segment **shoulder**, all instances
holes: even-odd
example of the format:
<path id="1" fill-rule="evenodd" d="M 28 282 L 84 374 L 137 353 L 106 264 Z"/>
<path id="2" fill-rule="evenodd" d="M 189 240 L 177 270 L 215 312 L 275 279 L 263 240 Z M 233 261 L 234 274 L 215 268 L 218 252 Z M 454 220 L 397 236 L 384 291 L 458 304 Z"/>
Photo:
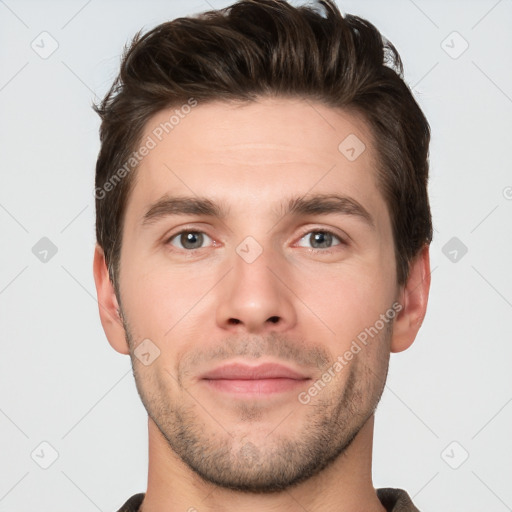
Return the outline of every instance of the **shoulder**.
<path id="1" fill-rule="evenodd" d="M 383 488 L 375 490 L 379 499 L 386 510 L 386 512 L 421 512 L 415 506 L 405 490 L 393 488 Z"/>
<path id="2" fill-rule="evenodd" d="M 143 500 L 145 496 L 145 493 L 138 493 L 129 498 L 121 508 L 116 512 L 138 512 Z"/>

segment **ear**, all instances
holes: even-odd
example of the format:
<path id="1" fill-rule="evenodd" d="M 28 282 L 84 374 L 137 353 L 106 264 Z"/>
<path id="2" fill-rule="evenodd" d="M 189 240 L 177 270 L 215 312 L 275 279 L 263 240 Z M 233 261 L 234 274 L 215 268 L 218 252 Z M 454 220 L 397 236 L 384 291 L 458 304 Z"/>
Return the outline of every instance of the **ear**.
<path id="1" fill-rule="evenodd" d="M 127 343 L 123 324 L 121 319 L 119 305 L 116 297 L 114 288 L 110 280 L 105 260 L 103 249 L 96 243 L 93 265 L 93 271 L 98 300 L 99 312 L 102 325 L 107 338 L 111 346 L 118 352 L 124 354 L 129 354 L 129 348 Z"/>
<path id="2" fill-rule="evenodd" d="M 399 297 L 399 303 L 403 306 L 395 320 L 393 330 L 393 334 L 391 344 L 391 352 L 400 352 L 409 348 L 415 339 L 426 313 L 430 284 L 430 269 L 429 246 L 425 245 L 414 259 L 410 262 L 409 276 L 405 285 L 401 286 Z"/>

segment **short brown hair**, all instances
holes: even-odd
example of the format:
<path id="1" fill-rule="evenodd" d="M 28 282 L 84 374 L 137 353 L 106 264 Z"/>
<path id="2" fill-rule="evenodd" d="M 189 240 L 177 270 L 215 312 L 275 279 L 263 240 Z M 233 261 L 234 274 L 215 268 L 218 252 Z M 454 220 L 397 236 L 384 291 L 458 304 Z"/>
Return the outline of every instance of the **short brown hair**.
<path id="1" fill-rule="evenodd" d="M 134 182 L 136 163 L 129 158 L 140 142 L 147 121 L 160 110 L 185 104 L 192 98 L 199 103 L 214 101 L 249 101 L 266 96 L 292 97 L 308 99 L 359 114 L 371 127 L 378 156 L 377 178 L 391 216 L 394 240 L 398 284 L 404 284 L 407 280 L 410 261 L 432 238 L 432 223 L 427 190 L 430 131 L 428 122 L 403 79 L 403 66 L 397 50 L 371 23 L 359 17 L 341 14 L 333 0 L 319 0 L 312 6 L 295 7 L 282 0 L 242 0 L 229 7 L 163 23 L 142 36 L 140 31 L 125 49 L 119 75 L 101 103 L 93 107 L 102 119 L 100 131 L 101 147 L 96 164 L 96 237 L 104 252 L 110 278 L 117 290 L 124 212 Z"/>

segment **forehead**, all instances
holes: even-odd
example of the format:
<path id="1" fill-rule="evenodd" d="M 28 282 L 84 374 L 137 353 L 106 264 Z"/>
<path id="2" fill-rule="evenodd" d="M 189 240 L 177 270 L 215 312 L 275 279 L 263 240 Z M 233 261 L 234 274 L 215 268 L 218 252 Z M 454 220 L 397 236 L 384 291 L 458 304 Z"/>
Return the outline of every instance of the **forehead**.
<path id="1" fill-rule="evenodd" d="M 362 150 L 360 143 L 364 143 L 368 150 L 366 158 L 372 153 L 371 130 L 359 115 L 304 99 L 282 98 L 260 98 L 253 102 L 224 102 L 216 101 L 203 104 L 196 102 L 196 106 L 191 108 L 185 104 L 161 111 L 151 118 L 146 124 L 143 137 L 151 137 L 158 146 L 175 143 L 176 157 L 182 156 L 179 151 L 180 143 L 186 139 L 187 149 L 197 149 L 208 153 L 222 152 L 223 158 L 234 159 L 241 156 L 240 150 L 242 145 L 246 154 L 250 154 L 252 148 L 260 163 L 265 155 L 271 159 L 280 148 L 300 153 L 302 157 L 309 153 L 316 161 L 336 158 L 341 154 L 339 144 L 352 135 L 348 140 L 358 145 L 357 149 Z M 263 143 L 266 149 L 264 154 L 258 151 Z M 354 156 L 349 153 L 344 154 L 349 159 Z M 187 158 L 194 158 L 194 154 L 188 154 Z"/>
<path id="2" fill-rule="evenodd" d="M 139 217 L 144 208 L 165 194 L 206 196 L 236 205 L 262 208 L 266 205 L 274 209 L 280 198 L 315 193 L 342 192 L 370 204 L 376 215 L 385 214 L 385 206 L 376 184 L 376 156 L 370 129 L 360 116 L 303 99 L 268 98 L 248 103 L 212 102 L 185 108 L 177 106 L 159 112 L 147 122 L 141 141 L 150 148 L 138 166 L 135 186 L 132 191 L 127 211 L 138 210 Z"/>

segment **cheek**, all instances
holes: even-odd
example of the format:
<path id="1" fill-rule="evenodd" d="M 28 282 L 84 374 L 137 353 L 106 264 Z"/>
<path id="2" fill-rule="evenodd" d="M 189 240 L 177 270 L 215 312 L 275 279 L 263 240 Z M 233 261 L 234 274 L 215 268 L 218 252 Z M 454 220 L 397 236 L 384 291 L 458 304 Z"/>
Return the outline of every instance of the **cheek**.
<path id="1" fill-rule="evenodd" d="M 146 338 L 152 339 L 167 353 L 170 349 L 174 352 L 178 351 L 189 335 L 205 322 L 205 307 L 209 307 L 208 294 L 219 278 L 210 266 L 195 266 L 193 270 L 184 265 L 178 266 L 171 264 L 163 258 L 154 258 L 125 260 L 123 269 L 122 282 L 122 294 L 123 310 L 137 336 L 136 342 Z M 209 317 L 214 318 L 214 311 L 208 310 Z"/>
<path id="2" fill-rule="evenodd" d="M 341 345 L 350 344 L 350 341 L 366 328 L 372 326 L 392 305 L 394 298 L 394 288 L 392 284 L 392 274 L 382 267 L 344 265 L 336 269 L 326 266 L 322 268 L 317 266 L 314 272 L 297 281 L 301 283 L 297 289 L 297 296 L 303 304 L 297 304 L 298 311 L 302 311 L 302 319 L 310 317 L 313 325 L 323 327 L 336 337 L 338 351 Z"/>

